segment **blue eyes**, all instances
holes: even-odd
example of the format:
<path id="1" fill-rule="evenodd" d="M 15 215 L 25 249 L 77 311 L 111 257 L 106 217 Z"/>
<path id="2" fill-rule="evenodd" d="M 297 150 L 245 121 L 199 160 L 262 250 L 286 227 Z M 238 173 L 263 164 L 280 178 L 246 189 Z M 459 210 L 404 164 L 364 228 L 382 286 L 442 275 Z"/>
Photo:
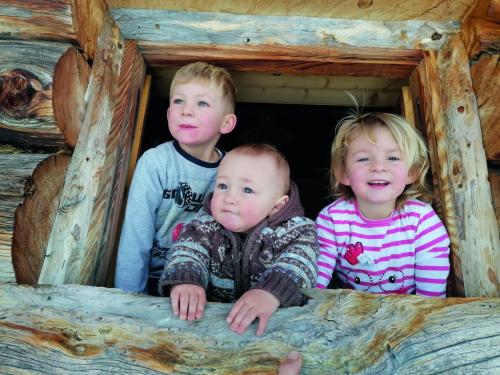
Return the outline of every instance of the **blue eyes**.
<path id="1" fill-rule="evenodd" d="M 388 159 L 386 160 L 391 161 L 400 161 L 401 159 L 400 157 L 394 156 L 390 156 L 386 158 Z M 358 162 L 365 162 L 369 161 L 369 158 L 367 157 L 362 157 L 355 160 Z"/>
<path id="2" fill-rule="evenodd" d="M 242 190 L 243 193 L 248 194 L 254 194 L 254 190 L 248 187 L 243 187 Z M 227 184 L 222 183 L 218 183 L 220 184 L 217 184 L 217 189 L 220 190 L 227 190 L 228 188 Z"/>
<path id="3" fill-rule="evenodd" d="M 206 108 L 210 107 L 209 103 L 205 101 L 201 100 L 202 101 L 199 101 L 195 104 L 199 107 Z M 184 100 L 179 98 L 177 98 L 173 100 L 173 104 L 179 105 L 184 103 Z"/>

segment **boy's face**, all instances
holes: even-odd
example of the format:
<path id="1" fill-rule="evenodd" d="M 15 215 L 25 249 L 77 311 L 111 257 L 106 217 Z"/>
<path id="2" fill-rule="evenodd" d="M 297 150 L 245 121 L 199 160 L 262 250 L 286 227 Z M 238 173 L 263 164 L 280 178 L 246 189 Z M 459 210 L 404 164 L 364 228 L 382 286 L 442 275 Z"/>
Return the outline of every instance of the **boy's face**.
<path id="1" fill-rule="evenodd" d="M 175 85 L 171 91 L 169 107 L 167 111 L 168 126 L 171 134 L 180 144 L 189 148 L 196 148 L 200 146 L 205 146 L 211 149 L 215 146 L 221 134 L 229 133 L 234 127 L 236 121 L 234 114 L 228 112 L 226 102 L 223 97 L 221 88 L 208 83 L 196 82 L 189 82 Z"/>
<path id="2" fill-rule="evenodd" d="M 212 214 L 216 221 L 229 230 L 235 232 L 247 232 L 267 217 L 278 211 L 288 200 L 288 196 L 283 193 L 284 183 L 280 183 L 279 179 L 283 174 L 278 169 L 274 160 L 267 155 L 253 156 L 229 152 L 222 160 L 218 170 L 211 206 Z"/>
<path id="3" fill-rule="evenodd" d="M 417 176 L 410 170 L 405 156 L 389 129 L 382 126 L 376 126 L 373 130 L 373 137 L 376 143 L 371 142 L 367 136 L 362 134 L 349 141 L 349 145 L 346 157 L 346 170 L 341 177 L 340 182 L 345 185 L 351 187 L 361 210 L 364 214 L 377 207 L 388 215 L 395 207 L 396 199 L 402 194 L 406 185 L 412 183 Z"/>

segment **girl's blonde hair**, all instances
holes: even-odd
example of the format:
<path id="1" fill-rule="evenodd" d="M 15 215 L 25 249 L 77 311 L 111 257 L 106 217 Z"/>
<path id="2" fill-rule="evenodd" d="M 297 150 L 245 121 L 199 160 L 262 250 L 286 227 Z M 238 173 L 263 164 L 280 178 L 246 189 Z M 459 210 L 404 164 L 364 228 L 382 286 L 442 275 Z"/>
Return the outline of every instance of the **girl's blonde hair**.
<path id="1" fill-rule="evenodd" d="M 374 143 L 373 130 L 376 126 L 386 127 L 391 133 L 405 156 L 411 171 L 418 172 L 417 179 L 411 184 L 407 186 L 401 195 L 397 198 L 396 207 L 400 208 L 406 200 L 413 198 L 429 201 L 433 198 L 427 185 L 426 175 L 429 168 L 427 147 L 420 133 L 402 117 L 394 114 L 377 112 L 362 114 L 353 114 L 343 118 L 336 126 L 336 135 L 331 147 L 330 188 L 332 195 L 337 198 L 342 197 L 349 199 L 355 197 L 351 187 L 340 183 L 340 179 L 346 169 L 346 159 L 349 142 L 360 135 L 364 135 Z"/>
<path id="2" fill-rule="evenodd" d="M 172 80 L 170 88 L 170 94 L 174 86 L 178 84 L 183 84 L 191 82 L 199 82 L 208 84 L 212 84 L 221 89 L 229 113 L 234 113 L 236 97 L 236 87 L 231 75 L 226 69 L 204 62 L 196 62 L 185 65 L 177 70 Z"/>

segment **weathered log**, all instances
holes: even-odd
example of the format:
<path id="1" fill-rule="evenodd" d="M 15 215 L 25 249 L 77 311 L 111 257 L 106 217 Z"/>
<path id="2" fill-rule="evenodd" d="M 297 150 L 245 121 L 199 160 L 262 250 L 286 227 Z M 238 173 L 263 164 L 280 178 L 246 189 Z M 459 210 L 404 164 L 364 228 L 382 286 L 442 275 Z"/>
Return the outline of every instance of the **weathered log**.
<path id="1" fill-rule="evenodd" d="M 29 187 L 33 171 L 40 162 L 50 156 L 46 154 L 26 154 L 12 148 L 7 149 L 4 145 L 0 151 L 0 283 L 15 283 L 16 281 L 11 253 L 11 248 L 14 229 L 14 220 L 16 208 L 23 200 L 25 196 L 30 194 Z"/>
<path id="2" fill-rule="evenodd" d="M 96 201 L 97 209 L 92 212 L 91 223 L 94 223 L 89 229 L 86 249 L 87 253 L 81 272 L 81 282 L 90 285 L 105 285 L 107 280 L 107 274 L 120 224 L 120 217 L 127 178 L 127 173 L 135 125 L 138 102 L 144 80 L 146 68 L 144 61 L 138 50 L 135 42 L 126 40 L 118 85 L 118 90 L 115 96 L 116 103 L 106 148 L 106 158 L 100 181 Z"/>
<path id="3" fill-rule="evenodd" d="M 461 20 L 469 14 L 478 0 L 449 1 L 430 0 L 422 0 L 413 3 L 409 6 L 407 0 L 360 0 L 356 1 L 344 0 L 326 2 L 322 0 L 295 1 L 287 0 L 281 2 L 252 0 L 244 1 L 210 0 L 212 1 L 185 0 L 181 2 L 174 0 L 106 0 L 111 8 L 147 8 L 154 9 L 187 10 L 195 12 L 211 12 L 216 11 L 235 14 L 298 16 L 387 21 L 426 20 L 440 21 L 445 20 Z"/>
<path id="4" fill-rule="evenodd" d="M 0 34 L 4 40 L 5 38 L 14 39 L 56 41 L 70 43 L 76 43 L 76 38 L 75 31 L 73 26 L 72 11 L 71 7 L 73 0 L 38 0 L 34 1 L 2 0 L 0 4 Z"/>
<path id="5" fill-rule="evenodd" d="M 16 280 L 20 284 L 28 284 L 33 285 L 37 283 L 44 257 L 46 247 L 54 219 L 59 203 L 65 176 L 71 157 L 65 153 L 51 156 L 39 163 L 26 183 L 24 200 L 17 208 L 15 213 L 14 232 L 12 240 L 12 259 Z"/>
<path id="6" fill-rule="evenodd" d="M 354 76 L 376 76 L 392 78 L 407 78 L 422 58 L 422 50 L 400 50 L 376 48 L 356 48 L 344 47 L 340 48 L 315 46 L 276 46 L 272 45 L 250 46 L 190 45 L 149 42 L 138 41 L 139 48 L 149 67 L 179 67 L 187 63 L 200 60 L 222 66 L 230 70 L 258 72 L 270 72 L 297 75 L 331 75 Z"/>
<path id="7" fill-rule="evenodd" d="M 124 42 L 119 30 L 113 20 L 107 16 L 104 22 L 98 42 L 98 47 L 86 96 L 87 104 L 78 140 L 67 173 L 59 206 L 48 242 L 46 253 L 38 283 L 56 284 L 63 283 L 82 283 L 87 277 L 82 271 L 82 266 L 88 263 L 86 259 L 95 255 L 87 249 L 96 248 L 88 242 L 89 230 L 93 226 L 102 233 L 103 227 L 101 222 L 90 222 L 95 209 L 107 211 L 110 200 L 96 200 L 102 181 L 106 181 L 109 177 L 104 171 L 107 153 L 106 146 L 108 141 L 114 108 L 116 103 L 115 99 L 118 88 L 118 81 L 124 46 Z"/>
<path id="8" fill-rule="evenodd" d="M 173 10 L 120 8 L 110 10 L 125 38 L 140 41 L 202 45 L 248 45 L 252 46 L 263 45 L 350 47 L 412 49 L 424 48 L 429 49 L 438 49 L 445 43 L 449 36 L 458 33 L 461 24 L 454 21 L 421 21 L 413 20 L 409 22 L 386 20 L 382 22 L 378 21 L 351 19 L 337 19 L 317 17 L 285 16 L 265 16 L 228 13 L 179 11 Z"/>
<path id="9" fill-rule="evenodd" d="M 106 16 L 108 13 L 107 3 L 103 0 L 72 0 L 72 13 L 75 24 L 75 28 L 79 45 L 83 51 L 84 55 L 90 60 L 94 60 L 97 49 L 97 41 Z"/>
<path id="10" fill-rule="evenodd" d="M 10 41 L 0 40 L 0 137 L 3 142 L 26 147 L 42 147 L 65 148 L 66 144 L 63 136 L 54 119 L 52 100 L 52 83 L 55 65 L 60 57 L 71 45 L 52 42 L 44 42 Z"/>
<path id="11" fill-rule="evenodd" d="M 344 290 L 308 290 L 314 297 L 305 306 L 279 309 L 271 318 L 264 336 L 255 336 L 255 323 L 240 337 L 229 330 L 225 320 L 231 304 L 209 303 L 201 320 L 194 322 L 181 321 L 170 312 L 169 299 L 128 293 L 113 289 L 68 285 L 56 287 L 32 287 L 2 285 L 0 289 L 0 364 L 7 373 L 28 372 L 32 374 L 58 373 L 149 374 L 167 373 L 184 374 L 276 374 L 280 362 L 290 350 L 299 350 L 305 359 L 302 374 L 418 374 L 442 373 L 463 374 L 495 374 L 500 368 L 500 299 L 472 298 L 433 299 L 414 296 L 389 295 L 383 296 Z"/>
<path id="12" fill-rule="evenodd" d="M 90 67 L 82 55 L 74 48 L 69 48 L 60 58 L 55 67 L 53 81 L 53 99 L 54 115 L 56 122 L 66 141 L 73 149 L 76 145 L 85 109 L 85 93 L 87 89 L 91 71 Z"/>
<path id="13" fill-rule="evenodd" d="M 472 82 L 477 102 L 482 132 L 483 141 L 486 154 L 488 160 L 500 161 L 500 114 L 498 110 L 498 99 L 500 96 L 500 71 L 499 54 L 492 55 L 484 54 L 475 62 L 471 65 L 471 74 Z"/>
<path id="14" fill-rule="evenodd" d="M 499 278 L 500 272 L 500 244 L 499 233 L 491 200 L 491 193 L 478 113 L 470 76 L 469 63 L 461 38 L 452 39 L 440 52 L 425 51 L 422 73 L 424 91 L 423 104 L 431 148 L 437 157 L 431 160 L 438 177 L 441 200 L 444 204 L 444 217 L 452 242 L 452 261 L 455 267 L 459 261 L 464 283 L 464 292 L 466 296 L 498 296 L 500 292 Z"/>

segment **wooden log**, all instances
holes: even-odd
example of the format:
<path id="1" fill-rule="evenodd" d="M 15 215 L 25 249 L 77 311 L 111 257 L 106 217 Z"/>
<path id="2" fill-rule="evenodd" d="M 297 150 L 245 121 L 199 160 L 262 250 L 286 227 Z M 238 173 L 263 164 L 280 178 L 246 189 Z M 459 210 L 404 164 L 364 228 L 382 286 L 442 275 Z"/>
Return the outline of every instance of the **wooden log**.
<path id="1" fill-rule="evenodd" d="M 222 66 L 230 70 L 258 72 L 267 72 L 300 75 L 330 75 L 353 76 L 376 76 L 392 78 L 407 78 L 422 59 L 422 50 L 400 50 L 376 48 L 353 48 L 346 46 L 341 48 L 314 46 L 275 46 L 269 45 L 255 46 L 187 45 L 137 41 L 138 45 L 148 67 L 179 67 L 187 63 L 201 60 Z"/>
<path id="2" fill-rule="evenodd" d="M 0 137 L 3 142 L 26 147 L 39 147 L 66 148 L 66 143 L 63 136 L 54 119 L 52 100 L 52 83 L 56 62 L 71 45 L 52 42 L 44 42 L 10 41 L 0 40 Z"/>
<path id="3" fill-rule="evenodd" d="M 135 125 L 136 114 L 141 90 L 143 86 L 146 68 L 144 61 L 134 41 L 126 41 L 120 72 L 117 92 L 115 96 L 116 103 L 106 148 L 106 158 L 99 183 L 98 193 L 95 202 L 97 207 L 102 208 L 94 210 L 92 214 L 86 248 L 86 254 L 82 266 L 80 281 L 85 284 L 105 286 L 107 279 L 107 274 L 115 246 L 118 230 L 120 226 L 120 215 L 124 198 L 129 161 Z"/>
<path id="4" fill-rule="evenodd" d="M 59 203 L 66 173 L 71 157 L 67 154 L 58 154 L 50 156 L 38 164 L 28 180 L 25 188 L 24 201 L 18 205 L 15 212 L 14 231 L 12 242 L 12 260 L 17 283 L 33 285 L 37 283 L 41 269 L 49 236 Z"/>
<path id="5" fill-rule="evenodd" d="M 402 49 L 439 49 L 449 37 L 460 31 L 459 21 L 420 21 L 414 20 L 410 22 L 386 20 L 382 21 L 336 19 L 319 17 L 283 16 L 264 16 L 227 13 L 180 11 L 171 10 L 119 8 L 110 10 L 125 38 L 140 41 L 201 45 L 232 45 L 247 46 L 270 45 L 352 47 Z"/>
<path id="6" fill-rule="evenodd" d="M 194 322 L 183 321 L 172 315 L 168 299 L 123 292 L 116 289 L 66 285 L 57 287 L 33 287 L 1 285 L 0 290 L 0 364 L 7 373 L 28 372 L 32 374 L 60 373 L 153 374 L 164 373 L 187 374 L 276 374 L 281 361 L 290 350 L 298 350 L 304 357 L 302 374 L 420 374 L 441 373 L 468 374 L 472 373 L 495 374 L 500 366 L 500 298 L 434 299 L 415 296 L 391 295 L 383 296 L 344 290 L 309 290 L 314 297 L 303 307 L 281 308 L 271 317 L 265 334 L 260 337 L 255 336 L 255 323 L 241 336 L 230 331 L 225 320 L 231 304 L 209 303 L 201 320 Z"/>
<path id="7" fill-rule="evenodd" d="M 467 21 L 461 30 L 460 34 L 464 42 L 469 58 L 474 59 L 479 53 L 486 52 L 498 53 L 500 46 L 500 28 L 497 20 L 486 19 L 482 18 L 472 18 Z"/>
<path id="8" fill-rule="evenodd" d="M 77 43 L 75 30 L 73 26 L 72 11 L 72 4 L 73 0 L 35 0 L 30 1 L 8 0 L 2 0 L 0 4 L 0 34 L 3 39 L 18 39 L 34 41 L 34 40 L 55 41 L 69 43 Z"/>
<path id="9" fill-rule="evenodd" d="M 494 171 L 489 174 L 490 183 L 492 188 L 493 203 L 495 208 L 497 223 L 497 224 L 500 229 L 500 172 L 496 172 Z"/>
<path id="10" fill-rule="evenodd" d="M 196 0 L 107 0 L 108 5 L 112 8 L 136 8 L 181 10 L 188 10 L 194 12 L 211 12 L 216 11 L 235 14 L 262 15 L 300 16 L 383 21 L 432 20 L 436 21 L 455 20 L 463 20 L 471 11 L 475 4 L 485 0 L 442 1 L 436 0 L 421 0 L 410 4 L 405 0 L 360 0 L 356 1 L 346 0 L 340 0 L 329 2 L 322 0 L 295 1 L 287 0 L 280 2 L 253 0 L 235 0 L 231 1 L 223 0 L 200 1 Z M 493 0 L 492 3 L 499 0 Z"/>
<path id="11" fill-rule="evenodd" d="M 452 241 L 452 260 L 455 266 L 459 261 L 464 283 L 464 292 L 466 296 L 498 296 L 500 292 L 499 282 L 500 268 L 500 240 L 491 199 L 491 194 L 477 108 L 471 81 L 468 58 L 460 37 L 452 40 L 438 53 L 426 51 L 424 56 L 422 77 L 425 90 L 423 101 L 428 132 L 431 132 L 430 143 L 436 142 L 431 148 L 437 157 L 431 159 L 439 180 L 441 199 L 444 204 L 445 222 Z"/>
<path id="12" fill-rule="evenodd" d="M 88 276 L 82 273 L 82 268 L 87 257 L 93 257 L 88 248 L 89 231 L 94 225 L 98 230 L 103 228 L 102 223 L 92 223 L 91 220 L 94 210 L 107 210 L 110 200 L 100 201 L 96 200 L 101 182 L 109 177 L 104 170 L 107 152 L 106 146 L 108 142 L 118 84 L 119 73 L 125 44 L 118 28 L 111 18 L 106 17 L 99 37 L 96 57 L 94 61 L 89 85 L 86 93 L 87 105 L 78 140 L 68 169 L 58 210 L 48 243 L 44 261 L 38 283 L 58 284 L 83 282 Z"/>
<path id="13" fill-rule="evenodd" d="M 488 54 L 482 54 L 478 61 L 474 62 L 471 67 L 471 75 L 474 92 L 476 97 L 482 132 L 483 141 L 487 159 L 491 161 L 500 161 L 500 114 L 498 111 L 498 99 L 500 96 L 500 71 L 499 54 L 490 55 Z"/>
<path id="14" fill-rule="evenodd" d="M 76 145 L 77 141 L 86 106 L 85 105 L 85 95 L 90 77 L 91 69 L 89 65 L 81 54 L 74 48 L 69 48 L 61 57 L 55 66 L 53 84 L 53 96 L 54 118 L 66 141 L 73 149 Z"/>
<path id="15" fill-rule="evenodd" d="M 97 49 L 97 41 L 102 29 L 105 18 L 109 12 L 105 0 L 72 0 L 72 11 L 78 43 L 82 50 L 84 55 L 87 59 L 94 60 Z"/>
<path id="16" fill-rule="evenodd" d="M 14 283 L 16 282 L 11 251 L 12 240 L 14 231 L 14 220 L 16 208 L 23 200 L 25 196 L 33 193 L 30 189 L 32 173 L 38 164 L 50 155 L 44 154 L 27 154 L 13 148 L 2 146 L 0 149 L 0 283 Z"/>

